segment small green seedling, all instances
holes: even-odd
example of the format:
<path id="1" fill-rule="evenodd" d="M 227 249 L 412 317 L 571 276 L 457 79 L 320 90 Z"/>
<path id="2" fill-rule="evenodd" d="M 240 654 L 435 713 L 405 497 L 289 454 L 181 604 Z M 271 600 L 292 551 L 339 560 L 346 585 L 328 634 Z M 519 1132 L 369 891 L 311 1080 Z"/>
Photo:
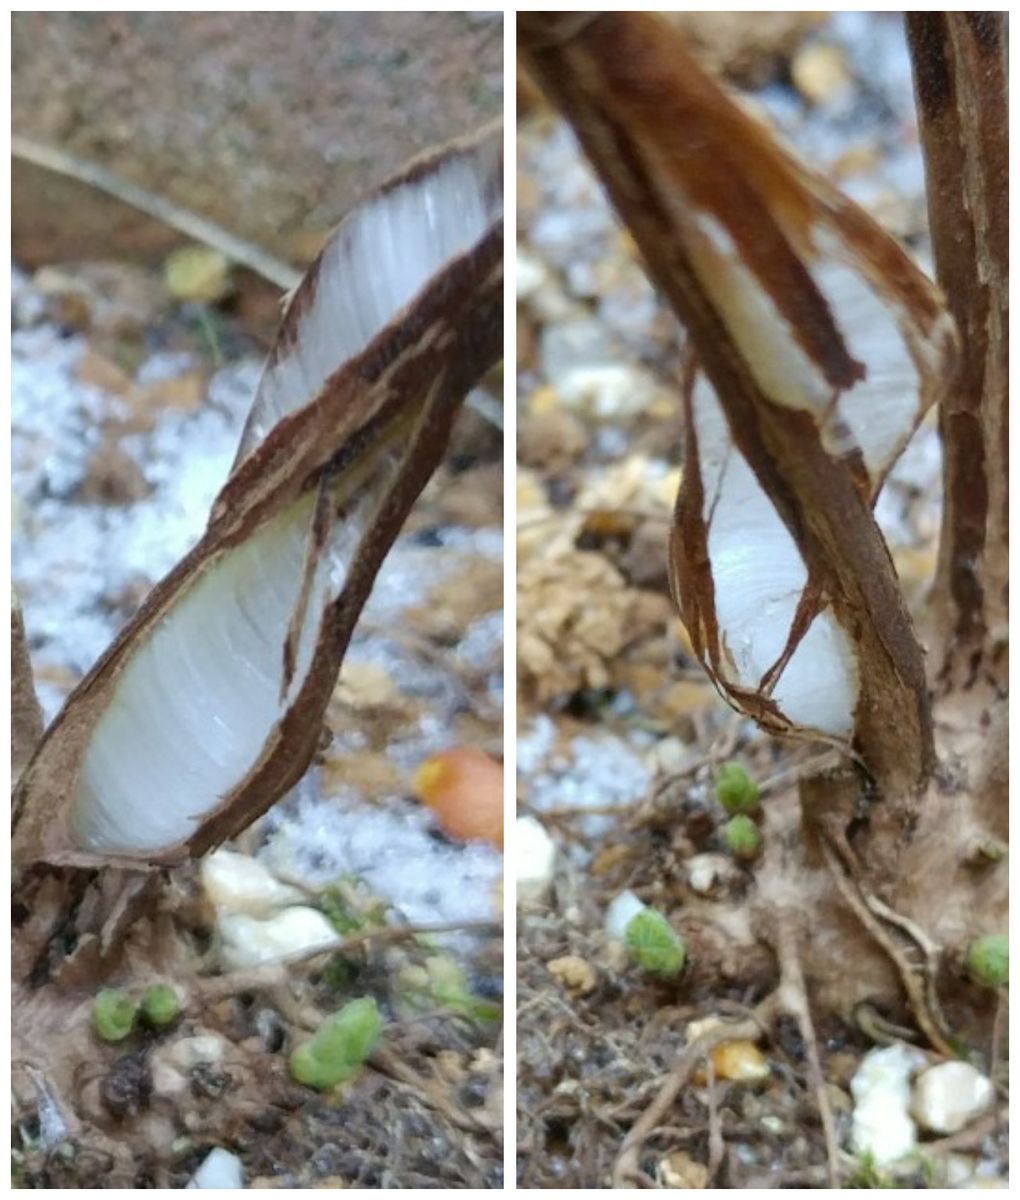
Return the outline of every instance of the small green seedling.
<path id="1" fill-rule="evenodd" d="M 289 1064 L 291 1075 L 298 1082 L 321 1091 L 328 1090 L 352 1078 L 372 1052 L 380 1036 L 382 1025 L 375 1001 L 372 997 L 364 997 L 350 1002 L 326 1020 L 311 1040 L 300 1045 L 291 1054 Z"/>
<path id="2" fill-rule="evenodd" d="M 332 885 L 323 889 L 319 896 L 319 902 L 322 910 L 336 931 L 342 936 L 349 936 L 359 931 L 364 925 L 364 921 L 359 915 L 352 904 L 344 888 L 338 885 Z"/>
<path id="3" fill-rule="evenodd" d="M 716 797 L 729 815 L 754 813 L 759 807 L 759 796 L 758 787 L 741 766 L 733 761 L 722 765 L 715 776 L 714 785 Z"/>
<path id="4" fill-rule="evenodd" d="M 358 933 L 367 928 L 386 925 L 386 906 L 384 901 L 370 896 L 360 881 L 355 877 L 344 877 L 337 882 L 324 888 L 319 894 L 319 904 L 324 914 L 339 934 L 344 937 Z"/>
<path id="5" fill-rule="evenodd" d="M 975 981 L 989 987 L 1000 987 L 1008 984 L 1008 936 L 1004 934 L 991 934 L 976 939 L 970 943 L 966 956 L 966 967 Z"/>
<path id="6" fill-rule="evenodd" d="M 686 959 L 686 949 L 684 941 L 661 914 L 650 908 L 646 907 L 632 917 L 626 927 L 624 940 L 631 960 L 642 969 L 652 974 L 668 978 L 675 976 L 682 970 Z"/>
<path id="7" fill-rule="evenodd" d="M 998 863 L 1004 861 L 1008 855 L 1008 844 L 1000 839 L 989 838 L 978 847 L 978 854 L 990 863 Z"/>
<path id="8" fill-rule="evenodd" d="M 472 1020 L 486 1022 L 499 1020 L 502 1014 L 502 1008 L 499 1004 L 476 996 L 472 993 L 463 969 L 451 957 L 444 955 L 432 955 L 425 963 L 428 980 L 425 998 L 436 1006 L 461 1014 Z"/>
<path id="9" fill-rule="evenodd" d="M 408 966 L 401 974 L 401 991 L 400 1000 L 415 1012 L 426 1012 L 438 1008 L 461 1015 L 473 1021 L 484 1022 L 498 1021 L 502 1015 L 502 1007 L 499 1003 L 474 995 L 462 967 L 447 954 L 436 953 L 429 956 L 423 965 Z M 420 938 L 420 943 L 425 944 L 426 939 Z"/>
<path id="10" fill-rule="evenodd" d="M 134 1026 L 138 1008 L 137 1002 L 118 989 L 108 989 L 100 990 L 94 999 L 91 1014 L 93 1028 L 97 1036 L 103 1041 L 114 1043 L 122 1041 L 130 1035 Z"/>
<path id="11" fill-rule="evenodd" d="M 147 989 L 142 998 L 141 1005 L 142 1015 L 149 1025 L 160 1028 L 170 1025 L 179 1015 L 182 1009 L 180 997 L 174 988 L 167 984 L 156 984 Z"/>
<path id="12" fill-rule="evenodd" d="M 880 1168 L 871 1152 L 865 1151 L 858 1156 L 853 1172 L 844 1186 L 849 1189 L 886 1189 L 896 1186 Z"/>
<path id="13" fill-rule="evenodd" d="M 757 857 L 761 850 L 762 838 L 760 830 L 751 818 L 745 815 L 738 815 L 733 817 L 723 826 L 722 833 L 724 843 L 728 849 L 736 858 L 749 861 Z"/>
<path id="14" fill-rule="evenodd" d="M 321 974 L 322 982 L 333 991 L 338 992 L 351 991 L 361 968 L 357 960 L 339 952 L 330 957 L 322 969 Z"/>

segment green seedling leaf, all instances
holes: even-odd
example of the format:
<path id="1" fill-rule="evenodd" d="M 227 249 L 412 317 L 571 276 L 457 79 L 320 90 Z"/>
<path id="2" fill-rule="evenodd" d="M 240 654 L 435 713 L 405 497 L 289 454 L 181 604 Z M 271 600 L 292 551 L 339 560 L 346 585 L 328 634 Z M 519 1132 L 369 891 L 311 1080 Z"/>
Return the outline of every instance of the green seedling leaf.
<path id="1" fill-rule="evenodd" d="M 323 982 L 332 990 L 338 992 L 349 991 L 357 977 L 361 968 L 355 959 L 342 953 L 337 953 L 330 958 L 322 969 L 321 977 Z"/>
<path id="2" fill-rule="evenodd" d="M 296 1081 L 318 1090 L 327 1090 L 353 1078 L 379 1041 L 382 1025 L 375 1001 L 372 997 L 363 997 L 349 1003 L 326 1020 L 312 1039 L 294 1049 L 289 1061 L 291 1075 Z"/>
<path id="3" fill-rule="evenodd" d="M 142 998 L 141 1011 L 144 1018 L 150 1025 L 158 1028 L 170 1025 L 179 1015 L 182 1009 L 180 997 L 174 988 L 166 984 L 157 984 L 147 989 Z"/>
<path id="4" fill-rule="evenodd" d="M 759 794 L 757 786 L 744 769 L 736 762 L 727 762 L 719 768 L 714 781 L 715 792 L 718 800 L 729 815 L 754 813 L 759 807 Z"/>
<path id="5" fill-rule="evenodd" d="M 91 1018 L 94 1031 L 101 1040 L 112 1043 L 120 1042 L 129 1036 L 133 1029 L 139 1005 L 125 993 L 117 989 L 103 989 L 96 996 L 93 1002 Z"/>
<path id="6" fill-rule="evenodd" d="M 889 1178 L 879 1167 L 872 1153 L 865 1151 L 859 1155 L 853 1173 L 844 1186 L 851 1189 L 887 1189 L 895 1186 Z"/>
<path id="7" fill-rule="evenodd" d="M 1008 936 L 1004 934 L 991 934 L 976 939 L 970 943 L 966 956 L 966 963 L 968 970 L 975 981 L 989 987 L 1000 987 L 1008 984 Z"/>
<path id="8" fill-rule="evenodd" d="M 749 816 L 738 815 L 731 818 L 723 827 L 722 833 L 724 842 L 727 848 L 737 859 L 752 860 L 759 855 L 762 844 L 762 837 L 759 828 Z"/>
<path id="9" fill-rule="evenodd" d="M 415 1011 L 426 1011 L 439 1008 L 462 1015 L 473 1021 L 487 1022 L 500 1020 L 502 1013 L 501 1004 L 473 995 L 462 968 L 446 954 L 434 954 L 427 959 L 424 966 L 411 967 L 405 972 L 406 990 L 403 997 Z"/>
<path id="10" fill-rule="evenodd" d="M 323 913 L 341 936 L 347 936 L 357 932 L 363 928 L 365 922 L 349 901 L 342 888 L 338 886 L 329 886 L 320 893 L 319 900 Z"/>
<path id="11" fill-rule="evenodd" d="M 201 245 L 189 245 L 173 251 L 164 262 L 164 279 L 167 290 L 174 299 L 181 301 L 216 303 L 228 295 L 232 287 L 229 262 L 220 251 Z"/>
<path id="12" fill-rule="evenodd" d="M 686 949 L 684 941 L 661 914 L 647 907 L 630 919 L 625 932 L 625 943 L 632 961 L 642 969 L 652 974 L 669 978 L 681 973 L 686 959 Z"/>

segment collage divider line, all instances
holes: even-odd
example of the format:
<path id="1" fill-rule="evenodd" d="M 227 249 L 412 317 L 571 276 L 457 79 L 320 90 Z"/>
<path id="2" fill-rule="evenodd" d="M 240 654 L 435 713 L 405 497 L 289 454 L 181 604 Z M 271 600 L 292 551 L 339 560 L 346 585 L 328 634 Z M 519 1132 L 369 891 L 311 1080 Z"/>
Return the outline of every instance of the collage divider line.
<path id="1" fill-rule="evenodd" d="M 503 474 L 504 508 L 504 863 L 503 907 L 504 923 L 504 1015 L 503 1038 L 504 1085 L 504 1189 L 514 1189 L 516 1177 L 516 997 L 516 863 L 514 837 L 516 805 L 517 686 L 516 655 L 516 436 L 517 424 L 516 385 L 516 251 L 516 12 L 507 7 L 504 20 L 504 356 L 503 378 L 504 406 Z"/>

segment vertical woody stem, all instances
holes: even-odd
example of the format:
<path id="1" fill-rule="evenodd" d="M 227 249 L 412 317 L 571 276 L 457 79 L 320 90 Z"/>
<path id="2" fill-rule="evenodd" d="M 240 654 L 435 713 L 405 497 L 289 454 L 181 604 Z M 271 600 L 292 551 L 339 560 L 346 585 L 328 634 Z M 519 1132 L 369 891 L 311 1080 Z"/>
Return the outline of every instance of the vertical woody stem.
<path id="1" fill-rule="evenodd" d="M 937 276 L 962 336 L 961 370 L 940 411 L 940 426 L 944 455 L 944 510 L 934 600 L 938 647 L 932 663 L 937 690 L 968 688 L 980 679 L 999 689 L 1006 683 L 1007 572 L 1008 542 L 1007 483 L 1008 148 L 1006 27 L 1004 12 L 908 12 L 907 24 L 926 169 L 928 206 Z"/>

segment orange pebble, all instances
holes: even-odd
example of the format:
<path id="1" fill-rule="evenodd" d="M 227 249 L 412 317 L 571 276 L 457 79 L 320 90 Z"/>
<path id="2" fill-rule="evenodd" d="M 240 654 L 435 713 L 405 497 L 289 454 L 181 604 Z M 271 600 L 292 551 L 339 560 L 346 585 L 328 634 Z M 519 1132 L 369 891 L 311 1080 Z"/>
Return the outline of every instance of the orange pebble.
<path id="1" fill-rule="evenodd" d="M 768 1062 L 756 1045 L 750 1040 L 738 1040 L 721 1043 L 712 1050 L 711 1055 L 715 1076 L 719 1080 L 748 1083 L 759 1082 L 770 1077 L 770 1068 Z M 703 1066 L 699 1066 L 692 1075 L 692 1081 L 698 1086 L 704 1086 L 707 1082 L 707 1072 Z"/>
<path id="2" fill-rule="evenodd" d="M 453 837 L 464 840 L 485 840 L 503 850 L 503 766 L 484 752 L 469 748 L 458 748 L 439 753 L 425 760 L 415 772 L 412 785 L 416 796 L 434 812 L 444 831 Z"/>

